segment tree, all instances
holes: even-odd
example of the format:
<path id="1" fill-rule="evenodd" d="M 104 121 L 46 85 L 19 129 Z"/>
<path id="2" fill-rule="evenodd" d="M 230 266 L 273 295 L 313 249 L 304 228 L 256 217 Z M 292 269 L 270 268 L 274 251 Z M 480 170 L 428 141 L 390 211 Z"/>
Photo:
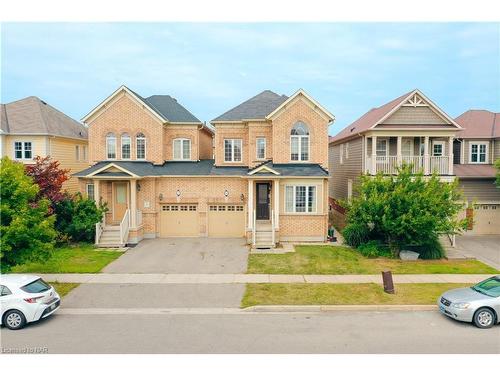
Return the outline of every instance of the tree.
<path id="1" fill-rule="evenodd" d="M 494 164 L 497 170 L 496 177 L 496 184 L 500 189 L 500 158 L 498 158 L 497 160 L 496 158 L 495 164 Z"/>
<path id="2" fill-rule="evenodd" d="M 413 175 L 410 166 L 406 165 L 400 168 L 396 176 L 362 176 L 358 196 L 353 198 L 348 204 L 347 225 L 344 231 L 349 235 L 355 232 L 357 240 L 364 243 L 370 240 L 379 240 L 389 245 L 396 256 L 403 247 L 410 245 L 419 246 L 436 243 L 439 235 L 443 233 L 457 233 L 466 228 L 466 219 L 461 220 L 457 218 L 457 214 L 463 209 L 463 205 L 458 187 L 458 181 L 450 182 L 441 182 L 437 174 L 425 179 L 422 173 Z"/>
<path id="3" fill-rule="evenodd" d="M 39 187 L 39 190 L 37 194 L 37 199 L 46 198 L 52 203 L 52 205 L 64 198 L 64 194 L 62 191 L 62 184 L 69 179 L 69 169 L 61 169 L 59 161 L 51 160 L 49 156 L 43 158 L 38 155 L 35 159 L 35 164 L 26 166 L 26 174 L 32 177 L 35 182 Z"/>
<path id="4" fill-rule="evenodd" d="M 73 196 L 67 195 L 61 200 L 55 204 L 55 212 L 57 217 L 56 224 L 56 229 L 58 230 L 60 239 L 70 241 L 82 241 L 93 242 L 95 231 L 95 224 L 101 221 L 104 214 L 107 210 L 106 205 L 98 205 L 92 200 L 83 197 L 78 193 Z"/>
<path id="5" fill-rule="evenodd" d="M 0 195 L 1 201 L 0 206 L 1 210 L 0 227 L 0 257 L 3 269 L 31 260 L 40 260 L 47 259 L 52 251 L 56 234 L 54 227 L 55 217 L 48 214 L 50 202 L 46 199 L 37 199 L 39 191 L 38 185 L 34 183 L 33 179 L 25 174 L 24 165 L 11 161 L 7 156 L 0 160 Z"/>

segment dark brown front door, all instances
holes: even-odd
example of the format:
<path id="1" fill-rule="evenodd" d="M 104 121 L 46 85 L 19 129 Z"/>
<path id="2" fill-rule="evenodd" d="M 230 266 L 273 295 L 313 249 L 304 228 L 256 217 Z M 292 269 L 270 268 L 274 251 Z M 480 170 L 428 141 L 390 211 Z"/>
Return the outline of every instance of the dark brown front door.
<path id="1" fill-rule="evenodd" d="M 269 220 L 269 205 L 270 201 L 269 196 L 269 183 L 256 183 L 257 198 L 256 205 L 257 205 L 256 210 L 256 220 Z"/>

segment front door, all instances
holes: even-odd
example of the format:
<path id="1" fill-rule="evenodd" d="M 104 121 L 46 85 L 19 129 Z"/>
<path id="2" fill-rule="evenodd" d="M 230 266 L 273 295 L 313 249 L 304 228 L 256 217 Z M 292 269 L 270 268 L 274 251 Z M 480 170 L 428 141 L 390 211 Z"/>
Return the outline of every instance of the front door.
<path id="1" fill-rule="evenodd" d="M 113 212 L 113 220 L 116 222 L 120 222 L 122 219 L 128 207 L 127 202 L 127 182 L 114 182 L 114 189 Z"/>
<path id="2" fill-rule="evenodd" d="M 256 220 L 269 220 L 270 215 L 269 214 L 269 207 L 270 199 L 269 194 L 270 190 L 269 187 L 269 183 L 256 183 L 257 200 L 256 203 L 257 204 L 256 211 Z"/>

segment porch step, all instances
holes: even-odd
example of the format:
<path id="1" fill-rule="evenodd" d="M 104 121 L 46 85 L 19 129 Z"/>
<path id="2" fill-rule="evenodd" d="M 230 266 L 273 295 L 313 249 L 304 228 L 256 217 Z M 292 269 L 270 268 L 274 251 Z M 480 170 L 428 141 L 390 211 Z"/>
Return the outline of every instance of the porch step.
<path id="1" fill-rule="evenodd" d="M 121 242 L 120 235 L 120 226 L 112 225 L 108 225 L 104 227 L 104 228 L 97 245 L 99 247 L 122 247 L 125 245 Z"/>

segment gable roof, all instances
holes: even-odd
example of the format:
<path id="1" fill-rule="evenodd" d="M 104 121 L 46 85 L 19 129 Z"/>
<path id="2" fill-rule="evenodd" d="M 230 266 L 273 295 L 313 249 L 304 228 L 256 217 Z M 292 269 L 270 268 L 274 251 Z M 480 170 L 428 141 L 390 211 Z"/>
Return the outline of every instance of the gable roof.
<path id="1" fill-rule="evenodd" d="M 289 98 L 285 95 L 279 95 L 270 90 L 265 90 L 233 108 L 212 120 L 211 122 L 226 121 L 241 121 L 245 119 L 264 119 L 271 113 L 285 102 Z"/>
<path id="2" fill-rule="evenodd" d="M 145 106 L 157 119 L 163 123 L 167 122 L 172 123 L 201 123 L 201 121 L 197 118 L 183 106 L 174 98 L 169 95 L 155 95 L 145 98 L 123 85 L 122 85 L 84 117 L 81 120 L 85 122 L 109 102 L 118 94 L 123 91 L 127 93 Z"/>
<path id="3" fill-rule="evenodd" d="M 35 96 L 30 96 L 19 100 L 5 104 L 1 104 L 1 127 L 2 133 L 9 134 L 33 134 L 57 136 L 81 139 L 88 139 L 88 128 Z"/>
<path id="4" fill-rule="evenodd" d="M 500 137 L 500 113 L 497 113 L 485 110 L 468 110 L 456 118 L 455 121 L 464 129 L 459 132 L 457 136 L 461 138 L 496 138 Z"/>
<path id="5" fill-rule="evenodd" d="M 322 106 L 302 89 L 300 89 L 296 92 L 278 107 L 268 115 L 267 114 L 266 119 L 269 119 L 276 115 L 282 108 L 284 108 L 296 98 L 300 96 L 306 98 L 309 102 L 313 104 L 315 109 L 320 109 L 327 117 L 329 121 L 334 121 L 335 119 L 334 115 L 332 114 L 326 109 Z"/>
<path id="6" fill-rule="evenodd" d="M 346 127 L 331 139 L 330 142 L 337 142 L 341 140 L 366 131 L 373 128 L 384 121 L 405 103 L 408 99 L 417 94 L 421 97 L 455 128 L 460 128 L 460 126 L 429 99 L 418 89 L 413 90 L 404 94 L 397 98 L 377 108 L 373 108 L 355 121 Z"/>

